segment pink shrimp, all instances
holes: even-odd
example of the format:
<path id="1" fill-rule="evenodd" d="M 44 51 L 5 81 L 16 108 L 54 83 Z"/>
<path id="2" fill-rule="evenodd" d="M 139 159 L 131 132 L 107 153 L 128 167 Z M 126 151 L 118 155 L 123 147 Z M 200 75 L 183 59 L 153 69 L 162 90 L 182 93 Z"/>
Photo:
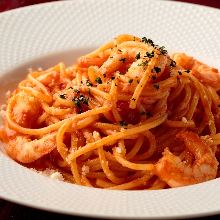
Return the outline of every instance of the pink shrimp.
<path id="1" fill-rule="evenodd" d="M 29 163 L 34 161 L 49 153 L 56 148 L 56 135 L 55 133 L 51 133 L 44 136 L 40 139 L 31 140 L 30 136 L 18 135 L 14 136 L 14 138 L 9 139 L 8 143 L 6 147 L 6 151 L 9 156 L 15 160 L 24 163 Z"/>
<path id="2" fill-rule="evenodd" d="M 16 99 L 13 109 L 13 112 L 12 112 L 14 120 L 20 125 L 24 127 L 30 128 L 32 126 L 39 116 L 41 111 L 41 105 L 39 101 L 39 100 L 34 97 L 29 95 L 26 93 L 22 91 L 20 91 L 15 95 Z"/>
<path id="3" fill-rule="evenodd" d="M 220 74 L 218 70 L 203 63 L 183 53 L 177 53 L 173 55 L 173 59 L 175 60 L 177 64 L 185 69 L 189 69 L 192 70 L 193 75 L 199 79 L 200 81 L 208 84 L 212 86 L 219 87 L 220 85 Z"/>
<path id="4" fill-rule="evenodd" d="M 173 154 L 168 149 L 165 149 L 163 156 L 158 162 L 155 170 L 157 175 L 171 187 L 176 187 L 194 184 L 210 180 L 216 178 L 218 166 L 218 162 L 214 154 L 209 146 L 200 139 L 198 135 L 192 132 L 183 131 L 177 134 L 177 138 L 178 138 L 184 141 L 187 149 L 196 158 L 192 166 L 188 165 L 178 157 Z"/>

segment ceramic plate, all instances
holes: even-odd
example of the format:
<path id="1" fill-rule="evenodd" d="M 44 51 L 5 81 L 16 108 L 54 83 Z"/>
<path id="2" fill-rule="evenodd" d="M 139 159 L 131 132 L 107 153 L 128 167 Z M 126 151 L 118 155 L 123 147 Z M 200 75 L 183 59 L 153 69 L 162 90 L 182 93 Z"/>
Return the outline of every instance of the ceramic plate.
<path id="1" fill-rule="evenodd" d="M 33 6 L 14 10 L 0 14 L 0 82 L 1 104 L 4 100 L 4 93 L 25 76 L 28 67 L 48 67 L 60 61 L 64 61 L 68 65 L 73 63 L 77 57 L 89 51 L 119 34 L 128 33 L 153 39 L 157 44 L 164 45 L 171 51 L 184 51 L 216 67 L 220 67 L 220 10 L 188 4 L 167 1 L 135 0 L 75 0 L 73 1 L 64 1 Z M 33 207 L 65 214 L 107 218 L 129 218 L 134 219 L 143 218 L 147 219 L 160 218 L 179 218 L 210 215 L 220 213 L 220 178 L 205 183 L 179 188 L 154 191 L 114 191 L 89 188 L 65 183 L 47 178 L 25 168 L 13 161 L 1 152 L 0 157 L 0 197 L 7 200 Z"/>

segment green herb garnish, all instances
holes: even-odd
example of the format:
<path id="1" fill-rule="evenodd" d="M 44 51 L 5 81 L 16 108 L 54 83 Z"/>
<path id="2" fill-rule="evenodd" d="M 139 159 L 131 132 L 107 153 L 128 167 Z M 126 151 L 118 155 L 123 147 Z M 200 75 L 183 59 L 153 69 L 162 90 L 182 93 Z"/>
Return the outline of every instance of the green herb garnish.
<path id="1" fill-rule="evenodd" d="M 126 58 L 122 58 L 118 61 L 120 61 L 124 63 L 126 62 Z"/>
<path id="2" fill-rule="evenodd" d="M 60 98 L 62 99 L 66 99 L 66 94 L 60 94 Z"/>
<path id="3" fill-rule="evenodd" d="M 100 77 L 98 77 L 94 80 L 99 84 L 102 84 L 102 81 Z"/>
<path id="4" fill-rule="evenodd" d="M 129 83 L 131 84 L 133 81 L 133 79 L 129 79 L 128 82 Z"/>
<path id="5" fill-rule="evenodd" d="M 136 58 L 137 60 L 140 59 L 140 52 L 136 54 Z"/>

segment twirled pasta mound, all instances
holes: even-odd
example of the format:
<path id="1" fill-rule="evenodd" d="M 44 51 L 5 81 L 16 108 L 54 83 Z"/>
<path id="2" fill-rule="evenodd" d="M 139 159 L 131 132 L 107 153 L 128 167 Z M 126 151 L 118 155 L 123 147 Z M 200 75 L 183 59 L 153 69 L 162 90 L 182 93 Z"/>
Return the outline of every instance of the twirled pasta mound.
<path id="1" fill-rule="evenodd" d="M 19 83 L 18 87 L 8 99 L 7 106 L 2 112 L 4 125 L 0 133 L 1 139 L 6 143 L 6 151 L 11 158 L 29 167 L 33 167 L 39 170 L 52 169 L 61 173 L 65 181 L 86 186 L 113 189 L 157 189 L 182 186 L 199 183 L 216 178 L 219 174 L 218 167 L 220 136 L 220 99 L 219 95 L 220 85 L 220 76 L 218 70 L 208 66 L 183 53 L 177 53 L 170 57 L 165 48 L 154 44 L 153 40 L 127 35 L 120 35 L 91 53 L 79 58 L 76 64 L 66 68 L 62 62 L 47 70 L 34 71 L 28 74 L 26 79 Z"/>

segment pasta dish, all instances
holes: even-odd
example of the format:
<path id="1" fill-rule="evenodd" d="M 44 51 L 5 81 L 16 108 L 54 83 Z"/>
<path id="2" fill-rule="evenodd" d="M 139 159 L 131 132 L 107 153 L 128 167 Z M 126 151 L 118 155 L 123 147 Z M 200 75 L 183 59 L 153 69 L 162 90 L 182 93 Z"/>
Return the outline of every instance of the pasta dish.
<path id="1" fill-rule="evenodd" d="M 32 71 L 27 76 L 9 96 L 6 104 L 1 110 L 3 125 L 0 131 L 1 140 L 5 143 L 5 150 L 10 157 L 25 166 L 43 172 L 47 170 L 53 170 L 61 174 L 64 181 L 80 185 L 100 188 L 115 189 L 159 189 L 183 186 L 200 183 L 219 177 L 220 141 L 220 75 L 217 69 L 211 67 L 183 53 L 176 53 L 169 57 L 165 47 L 156 45 L 152 40 L 145 37 L 141 38 L 127 34 L 118 36 L 87 55 L 80 57 L 75 64 L 67 68 L 62 62 L 49 69 Z"/>

